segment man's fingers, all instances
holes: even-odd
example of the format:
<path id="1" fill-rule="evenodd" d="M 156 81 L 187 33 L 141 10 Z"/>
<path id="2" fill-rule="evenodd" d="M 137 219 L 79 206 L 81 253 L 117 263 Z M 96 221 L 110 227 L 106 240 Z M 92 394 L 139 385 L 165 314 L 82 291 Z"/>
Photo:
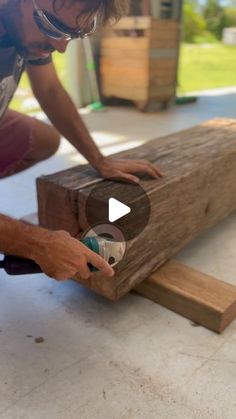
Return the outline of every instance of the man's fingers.
<path id="1" fill-rule="evenodd" d="M 114 271 L 110 265 L 100 256 L 94 252 L 90 251 L 89 250 L 87 257 L 88 262 L 89 262 L 96 268 L 101 271 L 106 275 L 108 276 L 112 276 L 114 275 Z"/>
<path id="2" fill-rule="evenodd" d="M 141 171 L 150 175 L 150 176 L 154 178 L 158 178 L 158 174 L 156 172 L 152 167 L 148 166 L 142 166 L 141 170 L 143 170 Z"/>
<path id="3" fill-rule="evenodd" d="M 80 265 L 78 269 L 78 273 L 83 279 L 87 279 L 91 276 L 91 272 L 87 264 L 87 260 L 85 256 L 83 260 L 82 259 Z"/>
<path id="4" fill-rule="evenodd" d="M 142 169 L 141 170 L 150 174 L 151 176 L 156 178 L 157 176 L 159 177 L 163 177 L 163 176 L 159 168 L 153 164 L 147 161 L 138 160 L 138 161 L 133 162 L 138 164 L 137 168 L 138 167 Z M 152 175 L 151 173 L 152 170 Z"/>
<path id="5" fill-rule="evenodd" d="M 134 162 L 133 164 L 126 168 L 127 172 L 132 173 L 138 172 L 147 174 L 151 177 L 153 178 L 157 178 L 159 177 L 157 173 L 151 165 L 140 163 Z"/>
<path id="6" fill-rule="evenodd" d="M 136 184 L 139 183 L 139 179 L 137 176 L 124 172 L 120 171 L 117 171 L 113 174 L 108 176 L 109 179 L 121 182 L 130 183 Z"/>
<path id="7" fill-rule="evenodd" d="M 138 184 L 140 181 L 139 177 L 136 176 L 128 173 L 121 172 L 120 176 L 119 176 L 121 181 L 129 183 Z"/>
<path id="8" fill-rule="evenodd" d="M 153 168 L 158 176 L 159 177 L 161 177 L 162 179 L 163 175 L 163 174 L 157 166 L 153 165 L 152 164 Z"/>

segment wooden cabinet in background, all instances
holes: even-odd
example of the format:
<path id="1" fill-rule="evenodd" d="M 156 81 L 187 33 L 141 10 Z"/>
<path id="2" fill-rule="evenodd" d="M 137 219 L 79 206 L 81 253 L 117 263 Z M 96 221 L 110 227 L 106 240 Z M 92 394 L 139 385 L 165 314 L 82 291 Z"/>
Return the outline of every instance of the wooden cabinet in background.
<path id="1" fill-rule="evenodd" d="M 158 102 L 165 106 L 175 97 L 176 87 L 180 37 L 180 22 L 168 19 L 155 20 L 148 16 L 143 17 L 137 16 L 122 18 L 117 24 L 103 32 L 101 43 L 100 71 L 101 83 L 101 92 L 104 97 L 115 97 L 134 101 L 140 109 L 145 110 L 151 102 Z"/>

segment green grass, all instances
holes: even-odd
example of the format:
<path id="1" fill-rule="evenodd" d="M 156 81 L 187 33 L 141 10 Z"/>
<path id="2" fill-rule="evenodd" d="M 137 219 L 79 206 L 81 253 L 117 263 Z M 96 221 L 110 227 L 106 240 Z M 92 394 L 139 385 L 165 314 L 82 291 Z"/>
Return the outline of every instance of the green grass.
<path id="1" fill-rule="evenodd" d="M 182 44 L 180 51 L 178 82 L 178 94 L 188 93 L 186 92 L 229 86 L 236 86 L 236 46 L 226 46 L 220 43 L 214 44 Z M 26 102 L 32 97 L 27 77 L 24 73 L 19 88 L 11 103 L 11 108 L 25 112 L 31 112 L 36 110 L 35 105 Z M 64 54 L 54 53 L 53 58 L 59 77 L 63 84 L 66 85 L 67 73 L 66 63 Z"/>
<path id="2" fill-rule="evenodd" d="M 180 51 L 179 70 L 178 78 L 179 84 L 178 89 L 178 93 L 186 93 L 190 91 L 194 91 L 229 86 L 236 86 L 236 46 L 227 46 L 220 43 L 215 44 L 208 44 L 204 45 L 194 44 L 182 44 Z"/>

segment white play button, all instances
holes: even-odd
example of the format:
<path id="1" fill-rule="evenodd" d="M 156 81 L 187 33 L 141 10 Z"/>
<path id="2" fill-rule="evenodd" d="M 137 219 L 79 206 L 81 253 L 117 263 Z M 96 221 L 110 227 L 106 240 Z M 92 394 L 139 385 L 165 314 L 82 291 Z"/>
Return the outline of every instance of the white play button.
<path id="1" fill-rule="evenodd" d="M 114 198 L 109 198 L 109 210 L 108 215 L 110 223 L 111 222 L 113 222 L 121 218 L 131 212 L 131 208 L 118 200 Z"/>
<path id="2" fill-rule="evenodd" d="M 121 232 L 123 237 L 126 241 L 132 240 L 140 234 L 146 226 L 149 220 L 151 211 L 150 201 L 148 195 L 140 185 L 126 184 L 115 184 L 112 182 L 100 182 L 89 192 L 85 192 L 86 201 L 85 212 L 86 217 L 89 227 L 93 229 L 95 226 L 107 224 L 109 228 L 114 227 L 118 228 Z M 107 238 L 109 235 L 107 232 Z"/>

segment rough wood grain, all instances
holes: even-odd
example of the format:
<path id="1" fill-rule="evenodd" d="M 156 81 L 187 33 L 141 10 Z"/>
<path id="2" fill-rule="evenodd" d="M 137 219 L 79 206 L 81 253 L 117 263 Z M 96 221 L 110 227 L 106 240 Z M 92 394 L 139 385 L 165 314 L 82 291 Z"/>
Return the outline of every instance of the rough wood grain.
<path id="1" fill-rule="evenodd" d="M 195 322 L 217 332 L 222 332 L 230 322 L 234 320 L 236 316 L 236 286 L 230 284 L 200 272 L 185 265 L 175 260 L 171 260 L 165 264 L 140 284 L 135 287 L 136 292 L 174 311 Z"/>
<path id="2" fill-rule="evenodd" d="M 116 157 L 146 159 L 158 164 L 165 174 L 162 180 L 142 179 L 141 185 L 147 193 L 151 203 L 151 215 L 148 225 L 138 237 L 128 243 L 126 257 L 118 265 L 114 279 L 108 279 L 99 274 L 94 274 L 89 281 L 85 281 L 86 285 L 109 298 L 118 299 L 143 280 L 149 276 L 151 272 L 168 260 L 188 243 L 236 209 L 236 120 L 215 119 L 189 129 L 151 141 L 139 147 L 116 154 Z M 95 183 L 100 182 L 102 186 L 114 196 L 114 191 L 125 188 L 124 184 L 101 180 L 97 177 L 97 173 L 87 166 L 81 166 L 49 176 L 38 178 L 37 183 L 38 187 L 39 219 L 41 224 L 50 228 L 66 228 L 73 236 L 82 228 L 86 228 L 86 215 L 84 209 L 84 202 Z M 126 201 L 128 206 L 129 196 Z"/>

